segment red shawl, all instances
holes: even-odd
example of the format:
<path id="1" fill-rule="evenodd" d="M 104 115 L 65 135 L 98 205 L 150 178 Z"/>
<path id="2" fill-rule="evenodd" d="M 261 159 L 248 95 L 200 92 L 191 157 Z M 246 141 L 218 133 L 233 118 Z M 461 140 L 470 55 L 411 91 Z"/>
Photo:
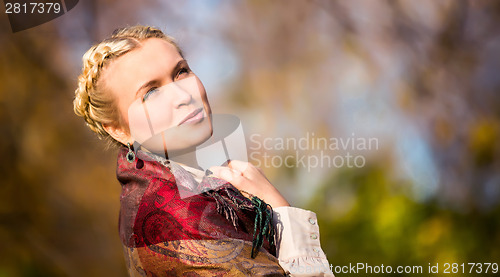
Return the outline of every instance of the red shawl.
<path id="1" fill-rule="evenodd" d="M 138 150 L 135 162 L 129 163 L 126 159 L 127 148 L 122 148 L 118 154 L 117 177 L 122 186 L 119 226 L 120 237 L 124 246 L 129 272 L 135 276 L 285 276 L 275 256 L 275 246 L 267 239 L 255 235 L 263 229 L 259 224 L 259 217 L 264 217 L 256 206 L 256 202 L 243 196 L 233 185 L 213 176 L 205 176 L 200 184 L 204 192 L 184 198 L 180 197 L 179 191 L 186 192 L 193 189 L 177 183 L 171 169 L 161 159 L 151 160 L 152 155 Z"/>

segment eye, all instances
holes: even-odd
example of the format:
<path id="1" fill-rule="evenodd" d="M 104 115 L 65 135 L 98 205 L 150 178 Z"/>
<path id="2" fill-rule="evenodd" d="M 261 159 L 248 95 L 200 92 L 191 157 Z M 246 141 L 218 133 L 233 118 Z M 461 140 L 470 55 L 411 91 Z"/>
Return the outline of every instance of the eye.
<path id="1" fill-rule="evenodd" d="M 149 96 L 154 93 L 158 91 L 159 89 L 156 87 L 152 87 L 154 88 L 151 88 L 147 91 L 143 97 L 142 101 L 144 101 L 142 102 L 146 101 Z"/>
<path id="2" fill-rule="evenodd" d="M 188 67 L 181 67 L 177 73 L 176 78 L 177 79 L 179 79 L 192 72 L 191 71 Z"/>

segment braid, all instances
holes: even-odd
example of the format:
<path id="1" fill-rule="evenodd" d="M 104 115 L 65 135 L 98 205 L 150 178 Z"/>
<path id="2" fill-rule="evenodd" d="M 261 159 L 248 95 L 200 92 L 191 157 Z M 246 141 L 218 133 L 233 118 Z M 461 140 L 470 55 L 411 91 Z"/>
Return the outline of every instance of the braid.
<path id="1" fill-rule="evenodd" d="M 98 112 L 95 110 L 98 109 L 93 102 L 91 96 L 96 93 L 97 81 L 104 63 L 105 59 L 109 57 L 108 55 L 111 49 L 108 45 L 98 45 L 91 48 L 83 57 L 83 69 L 81 74 L 78 78 L 78 87 L 75 92 L 74 109 L 75 113 L 79 116 L 82 116 L 91 130 L 98 134 L 100 138 L 104 138 L 107 134 L 102 125 L 99 119 Z"/>

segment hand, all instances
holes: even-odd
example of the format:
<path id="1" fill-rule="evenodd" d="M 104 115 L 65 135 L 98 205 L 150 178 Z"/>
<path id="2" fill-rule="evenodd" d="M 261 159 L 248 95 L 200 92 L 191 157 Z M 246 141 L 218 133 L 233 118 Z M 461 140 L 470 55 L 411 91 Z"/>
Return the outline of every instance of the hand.
<path id="1" fill-rule="evenodd" d="M 258 168 L 249 163 L 241 161 L 233 160 L 228 163 L 228 167 L 222 166 L 214 166 L 209 169 L 214 173 L 214 175 L 230 183 L 239 190 L 247 192 L 262 199 L 263 200 L 274 208 L 282 206 L 290 206 L 290 205 L 277 189 L 273 186 L 265 176 L 260 168 Z"/>

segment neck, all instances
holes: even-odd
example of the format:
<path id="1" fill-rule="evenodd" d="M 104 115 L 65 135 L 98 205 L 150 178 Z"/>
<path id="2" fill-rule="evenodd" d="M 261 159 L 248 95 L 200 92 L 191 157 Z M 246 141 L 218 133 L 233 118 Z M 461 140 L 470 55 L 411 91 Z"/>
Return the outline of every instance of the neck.
<path id="1" fill-rule="evenodd" d="M 169 157 L 168 158 L 173 161 L 182 165 L 188 166 L 193 168 L 202 169 L 199 165 L 196 156 L 196 148 L 192 148 L 194 149 L 190 149 L 190 151 L 184 151 L 181 153 L 169 153 Z"/>

